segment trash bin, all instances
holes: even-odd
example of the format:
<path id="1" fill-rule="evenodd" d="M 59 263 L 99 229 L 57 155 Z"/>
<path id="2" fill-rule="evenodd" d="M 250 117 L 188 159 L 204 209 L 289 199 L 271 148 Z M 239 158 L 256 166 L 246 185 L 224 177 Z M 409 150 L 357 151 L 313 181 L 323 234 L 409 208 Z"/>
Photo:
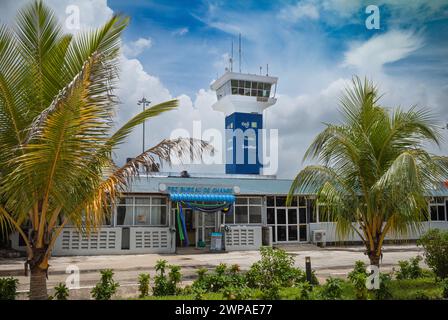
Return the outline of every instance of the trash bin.
<path id="1" fill-rule="evenodd" d="M 210 251 L 222 251 L 222 240 L 223 234 L 220 232 L 212 232 L 211 235 L 211 240 Z"/>

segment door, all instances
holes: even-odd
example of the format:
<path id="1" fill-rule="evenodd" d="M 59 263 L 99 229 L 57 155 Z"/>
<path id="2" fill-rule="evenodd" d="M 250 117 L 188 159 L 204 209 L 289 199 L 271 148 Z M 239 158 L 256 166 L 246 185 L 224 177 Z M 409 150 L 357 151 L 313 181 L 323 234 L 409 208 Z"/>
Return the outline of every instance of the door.
<path id="1" fill-rule="evenodd" d="M 199 246 L 198 243 L 204 241 L 206 246 L 210 246 L 211 242 L 211 233 L 219 231 L 220 222 L 219 216 L 219 212 L 207 213 L 196 211 L 195 210 L 194 215 L 196 219 L 196 223 L 197 227 L 196 232 L 196 246 Z"/>

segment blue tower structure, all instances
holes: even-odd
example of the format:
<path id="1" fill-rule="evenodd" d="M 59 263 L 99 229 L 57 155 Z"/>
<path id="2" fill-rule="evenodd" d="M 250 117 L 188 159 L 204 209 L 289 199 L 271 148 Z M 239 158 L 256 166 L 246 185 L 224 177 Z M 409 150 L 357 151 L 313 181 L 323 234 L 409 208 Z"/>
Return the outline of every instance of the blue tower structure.
<path id="1" fill-rule="evenodd" d="M 225 137 L 226 157 L 226 161 L 225 170 L 226 174 L 253 174 L 257 175 L 261 174 L 262 168 L 263 143 L 261 132 L 263 128 L 263 111 L 276 103 L 275 93 L 278 77 L 239 73 L 227 71 L 227 72 L 211 84 L 211 89 L 217 92 L 217 102 L 212 105 L 213 109 L 224 113 L 225 117 L 226 139 Z"/>

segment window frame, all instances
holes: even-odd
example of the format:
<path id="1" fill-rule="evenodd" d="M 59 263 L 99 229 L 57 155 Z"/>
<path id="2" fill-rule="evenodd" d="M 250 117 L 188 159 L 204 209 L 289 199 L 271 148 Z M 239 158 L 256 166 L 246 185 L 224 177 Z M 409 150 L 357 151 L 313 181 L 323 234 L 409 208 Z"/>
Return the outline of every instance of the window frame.
<path id="1" fill-rule="evenodd" d="M 168 227 L 170 222 L 169 213 L 169 202 L 167 197 L 162 195 L 125 195 L 118 200 L 114 210 L 115 214 L 114 221 L 114 226 L 121 227 Z M 118 211 L 119 207 L 132 207 L 132 224 L 118 224 Z M 142 224 L 137 224 L 137 208 L 139 207 L 149 208 L 149 213 L 148 218 L 146 222 Z M 156 207 L 161 208 L 161 219 L 163 222 L 162 216 L 165 215 L 165 224 L 152 224 L 153 210 Z M 132 198 L 132 204 L 120 204 L 120 200 L 123 198 Z M 149 199 L 149 203 L 137 203 L 137 199 Z M 156 199 L 162 199 L 162 203 L 156 203 L 152 202 Z M 164 211 L 162 208 L 166 209 Z"/>

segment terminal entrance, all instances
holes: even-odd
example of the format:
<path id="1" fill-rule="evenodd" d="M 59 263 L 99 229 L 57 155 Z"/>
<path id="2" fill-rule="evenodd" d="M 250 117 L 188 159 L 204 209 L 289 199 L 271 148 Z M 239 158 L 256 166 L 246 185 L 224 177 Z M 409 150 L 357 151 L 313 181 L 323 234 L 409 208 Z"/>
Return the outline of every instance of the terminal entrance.
<path id="1" fill-rule="evenodd" d="M 208 213 L 195 210 L 191 209 L 184 209 L 183 212 L 185 216 L 186 236 L 188 239 L 188 247 L 205 248 L 209 248 L 211 243 L 211 233 L 220 231 L 220 227 L 222 219 L 222 215 L 219 210 L 219 212 L 214 212 Z M 180 237 L 179 232 L 176 232 L 176 247 L 186 247 L 185 242 L 181 241 Z"/>

